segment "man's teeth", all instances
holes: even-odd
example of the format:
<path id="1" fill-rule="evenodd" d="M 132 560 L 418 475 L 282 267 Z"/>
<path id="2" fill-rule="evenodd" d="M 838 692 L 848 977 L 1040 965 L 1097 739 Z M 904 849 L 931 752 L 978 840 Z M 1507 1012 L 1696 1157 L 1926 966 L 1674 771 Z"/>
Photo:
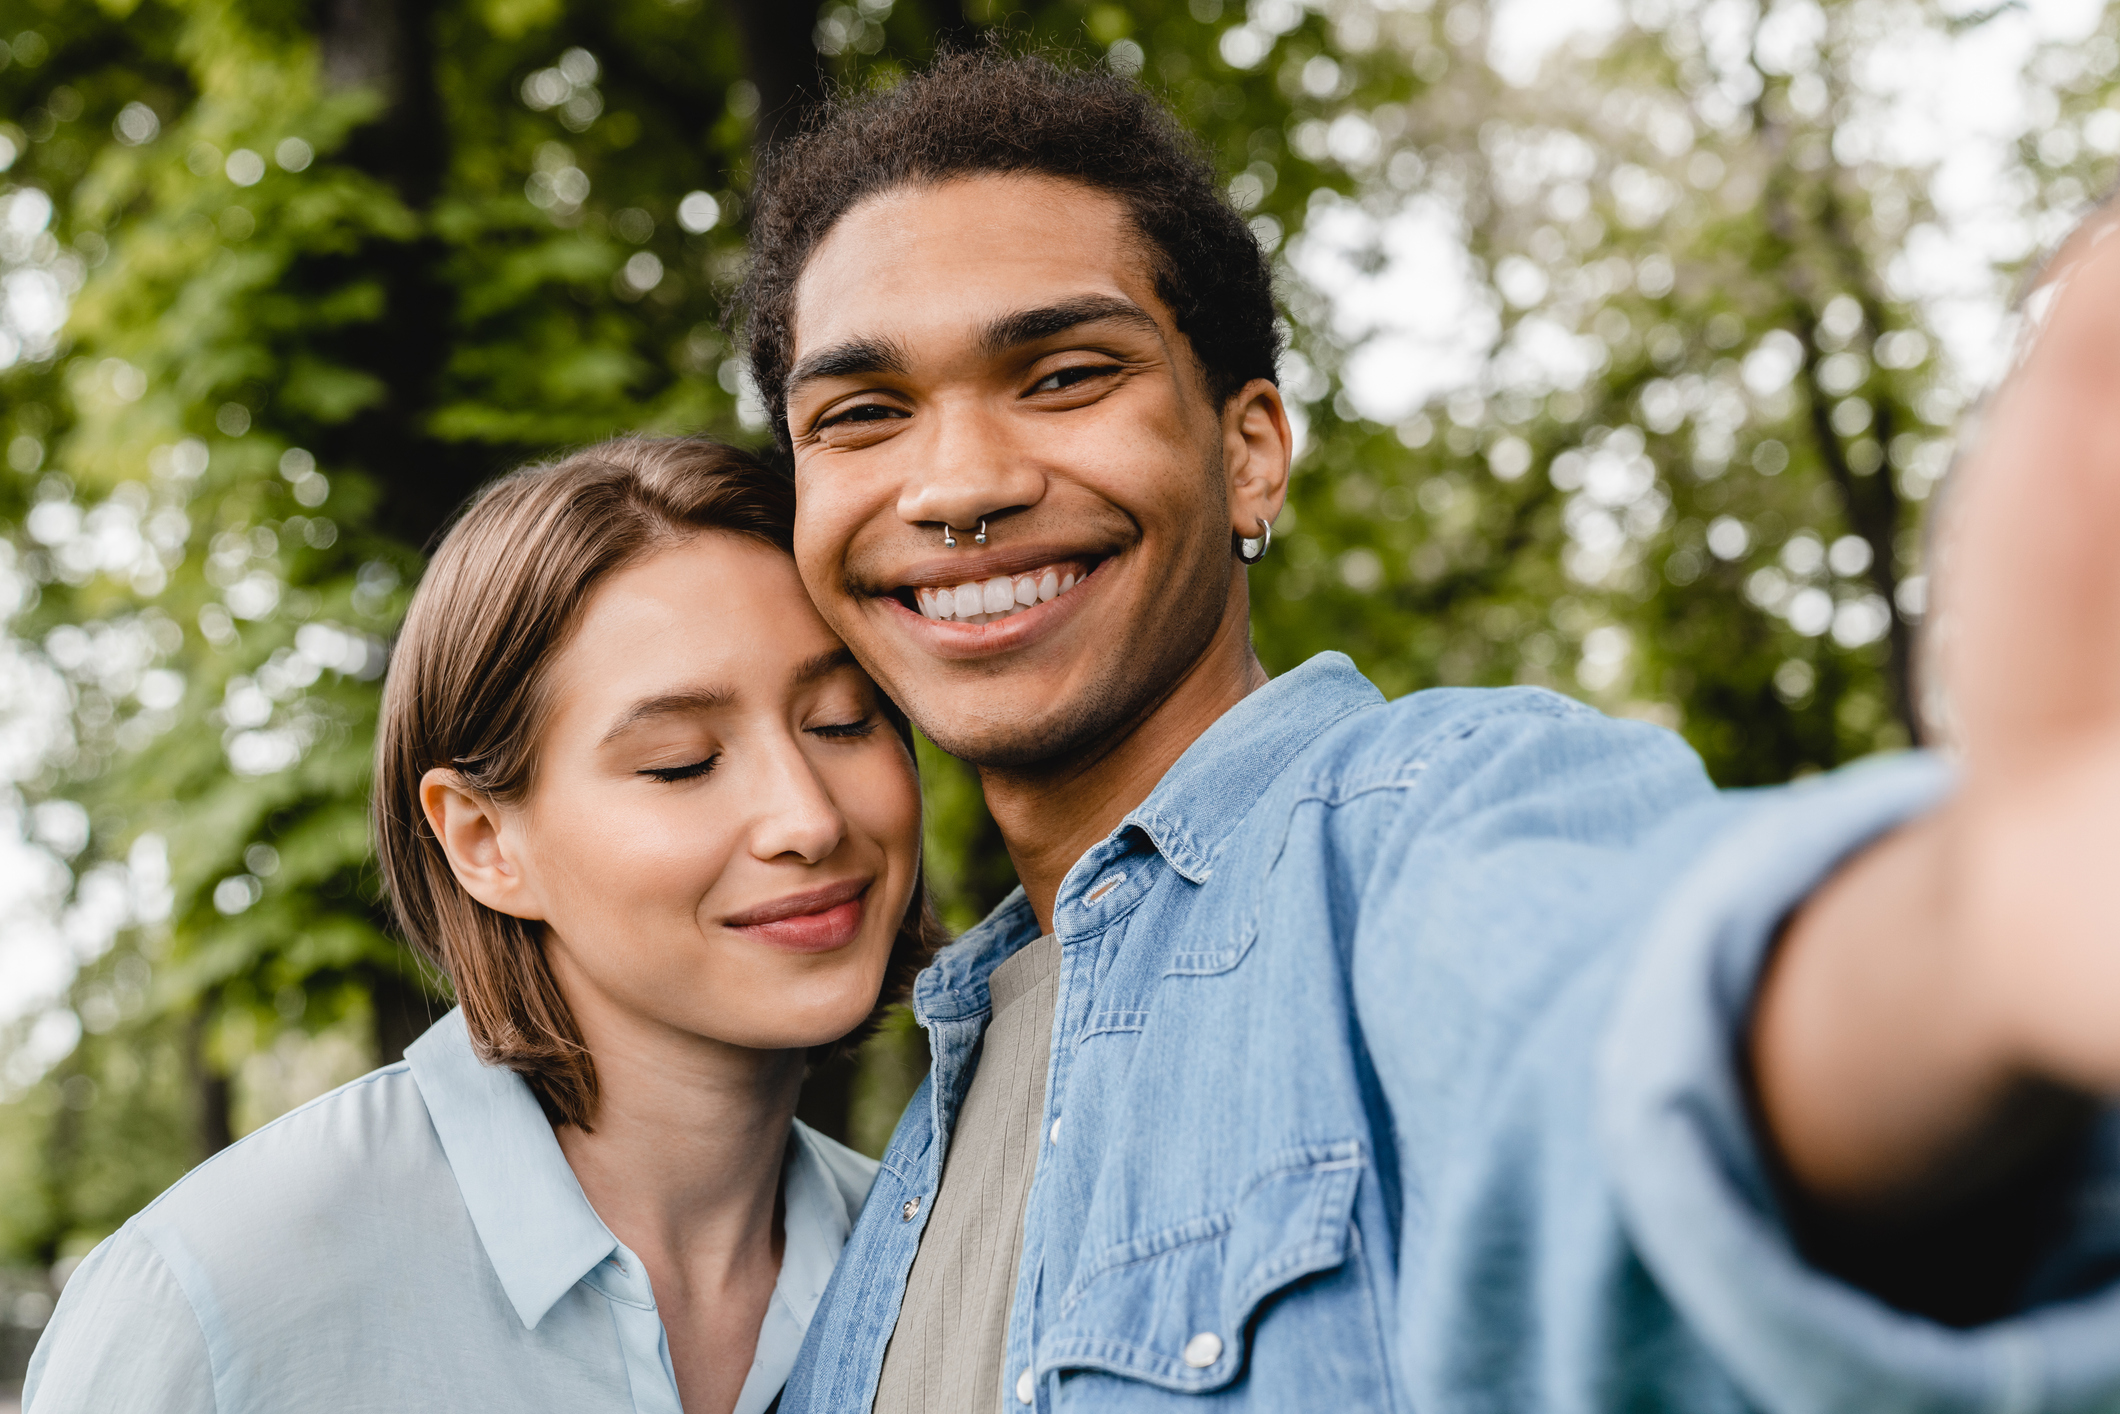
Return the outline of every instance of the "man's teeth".
<path id="1" fill-rule="evenodd" d="M 1073 588 L 1081 577 L 1072 569 L 1049 568 L 1013 576 L 1002 575 L 949 588 L 916 590 L 919 611 L 926 617 L 939 620 L 972 623 L 991 622 L 1055 598 Z"/>

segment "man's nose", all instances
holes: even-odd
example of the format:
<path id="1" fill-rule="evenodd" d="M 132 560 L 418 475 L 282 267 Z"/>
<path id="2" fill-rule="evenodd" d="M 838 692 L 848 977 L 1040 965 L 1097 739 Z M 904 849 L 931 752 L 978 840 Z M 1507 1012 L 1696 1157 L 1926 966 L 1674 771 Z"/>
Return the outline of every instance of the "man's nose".
<path id="1" fill-rule="evenodd" d="M 914 468 L 899 498 L 898 512 L 909 524 L 974 531 L 979 524 L 1034 505 L 1044 494 L 1046 479 L 1033 460 L 1013 445 L 1005 419 L 976 396 L 941 399 L 930 405 L 921 445 L 914 449 Z"/>

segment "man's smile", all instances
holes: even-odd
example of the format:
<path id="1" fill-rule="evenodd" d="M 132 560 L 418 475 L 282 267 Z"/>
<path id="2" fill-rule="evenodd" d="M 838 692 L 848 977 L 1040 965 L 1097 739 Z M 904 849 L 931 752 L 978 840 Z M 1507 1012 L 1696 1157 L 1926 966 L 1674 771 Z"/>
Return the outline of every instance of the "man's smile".
<path id="1" fill-rule="evenodd" d="M 1117 556 L 1112 552 L 1064 551 L 1047 545 L 929 561 L 900 573 L 896 587 L 869 590 L 869 598 L 926 649 L 945 658 L 980 657 L 1027 647 L 1076 614 L 1091 579 L 1102 585 Z"/>
<path id="2" fill-rule="evenodd" d="M 983 626 L 1017 618 L 1065 597 L 1118 552 L 1112 548 L 1057 545 L 1048 541 L 933 556 L 897 570 L 856 576 L 867 583 L 850 585 L 857 595 L 889 600 L 931 622 L 969 627 Z"/>
<path id="3" fill-rule="evenodd" d="M 1000 573 L 986 579 L 968 579 L 953 586 L 937 588 L 915 587 L 913 591 L 916 607 L 925 618 L 981 625 L 1009 617 L 1071 591 L 1088 572 L 1082 560 L 1065 560 L 1012 575 Z"/>

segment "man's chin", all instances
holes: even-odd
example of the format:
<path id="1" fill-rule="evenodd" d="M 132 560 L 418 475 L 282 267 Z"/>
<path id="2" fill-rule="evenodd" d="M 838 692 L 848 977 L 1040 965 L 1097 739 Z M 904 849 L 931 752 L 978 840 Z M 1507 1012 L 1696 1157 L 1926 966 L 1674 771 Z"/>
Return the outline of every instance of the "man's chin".
<path id="1" fill-rule="evenodd" d="M 993 689 L 971 686 L 963 694 L 987 699 L 976 706 L 923 693 L 898 698 L 922 733 L 944 751 L 982 769 L 1019 771 L 1077 763 L 1114 745 L 1129 725 L 1127 705 L 1107 693 L 1087 692 L 1062 703 L 1049 701 L 1012 710 L 996 701 Z"/>

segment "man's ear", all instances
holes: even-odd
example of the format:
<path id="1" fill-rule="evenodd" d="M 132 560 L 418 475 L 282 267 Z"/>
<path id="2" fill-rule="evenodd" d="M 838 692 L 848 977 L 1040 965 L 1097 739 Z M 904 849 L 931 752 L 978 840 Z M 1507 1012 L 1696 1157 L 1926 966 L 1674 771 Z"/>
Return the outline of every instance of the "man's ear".
<path id="1" fill-rule="evenodd" d="M 1257 538 L 1279 513 L 1285 500 L 1294 447 L 1293 436 L 1279 388 L 1267 379 L 1253 379 L 1225 404 L 1222 417 L 1232 533 L 1240 537 Z"/>
<path id="2" fill-rule="evenodd" d="M 419 790 L 420 805 L 460 885 L 476 900 L 497 912 L 536 922 L 545 916 L 533 884 L 522 869 L 520 841 L 494 801 L 472 790 L 457 771 L 437 767 L 423 774 Z"/>

